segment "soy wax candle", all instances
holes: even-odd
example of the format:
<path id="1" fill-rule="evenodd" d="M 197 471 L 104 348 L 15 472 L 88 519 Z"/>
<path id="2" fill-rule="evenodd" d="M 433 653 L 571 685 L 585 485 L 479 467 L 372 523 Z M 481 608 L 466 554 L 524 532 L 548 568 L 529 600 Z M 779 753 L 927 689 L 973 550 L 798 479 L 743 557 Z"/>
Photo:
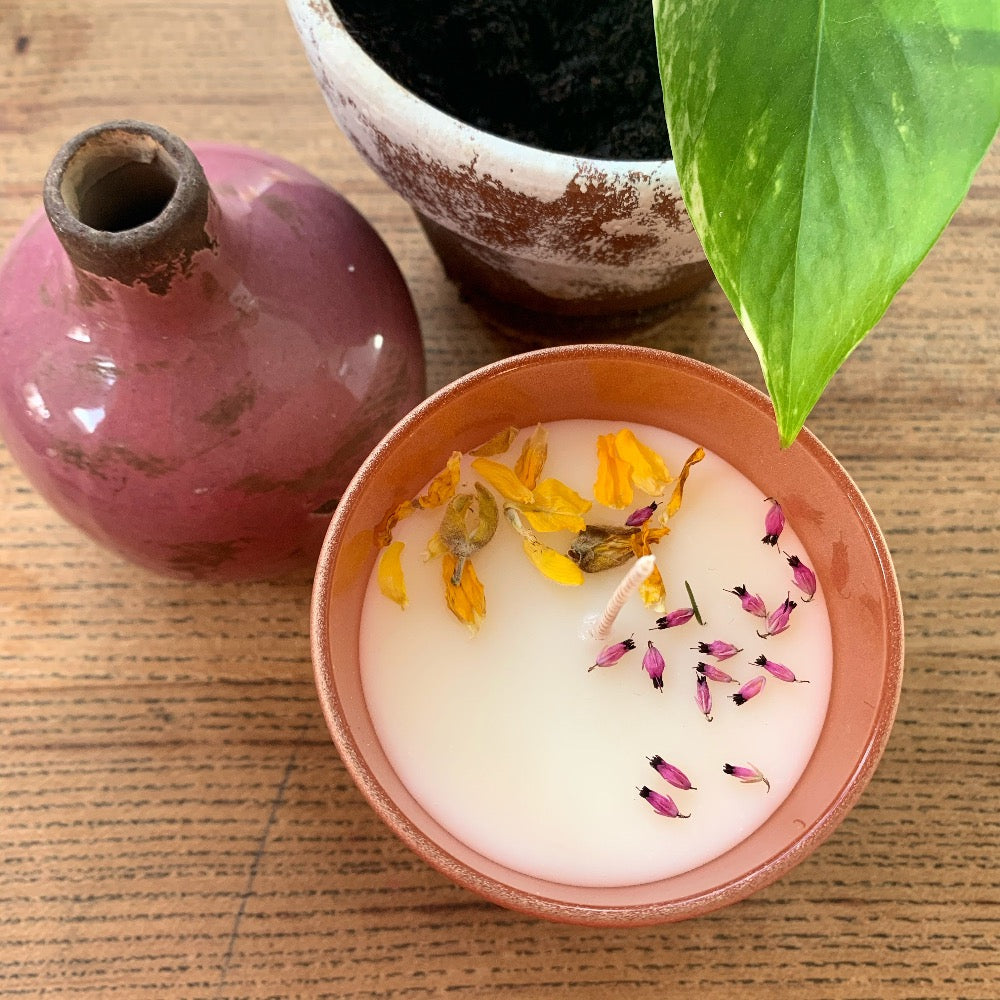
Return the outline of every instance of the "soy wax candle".
<path id="1" fill-rule="evenodd" d="M 512 356 L 464 375 L 420 404 L 392 430 L 362 465 L 336 509 L 317 565 L 311 609 L 311 645 L 319 703 L 344 768 L 387 829 L 442 875 L 493 903 L 545 919 L 602 927 L 645 926 L 686 919 L 732 904 L 780 878 L 822 844 L 850 811 L 871 780 L 891 733 L 901 686 L 904 647 L 900 596 L 886 542 L 865 499 L 835 457 L 806 429 L 789 449 L 779 448 L 771 403 L 763 393 L 718 368 L 659 350 L 629 345 L 587 344 L 555 347 Z M 796 553 L 818 579 L 817 597 L 792 609 L 788 629 L 717 665 L 742 681 L 763 651 L 810 683 L 790 685 L 769 674 L 762 692 L 739 707 L 712 683 L 714 718 L 709 727 L 765 706 L 774 692 L 811 692 L 816 680 L 782 648 L 810 618 L 805 613 L 822 606 L 829 622 L 833 667 L 824 722 L 805 768 L 780 805 L 732 848 L 684 872 L 628 885 L 579 885 L 523 873 L 524 859 L 511 854 L 517 868 L 470 846 L 430 812 L 439 797 L 435 786 L 422 801 L 401 778 L 400 748 L 390 760 L 362 682 L 363 613 L 388 508 L 419 494 L 453 449 L 468 452 L 508 425 L 530 427 L 584 418 L 618 427 L 662 426 L 705 448 L 708 456 L 691 471 L 682 509 L 670 520 L 672 532 L 650 549 L 667 578 L 667 612 L 678 610 L 684 579 L 691 583 L 704 620 L 646 633 L 666 651 L 666 638 L 681 640 L 677 652 L 701 657 L 700 641 L 724 640 L 716 613 L 737 614 L 736 622 L 768 632 L 742 610 L 743 598 L 728 592 L 744 585 L 772 609 L 790 583 L 784 576 L 778 593 L 714 565 L 723 589 L 710 598 L 673 558 L 671 548 L 685 538 L 698 548 L 716 545 L 712 534 L 699 540 L 682 528 L 695 511 L 693 491 L 715 455 L 755 484 L 753 520 L 765 517 L 767 495 L 780 500 L 788 521 L 774 548 L 758 542 L 774 528 L 757 523 L 753 535 L 775 573 Z M 644 649 L 640 644 L 613 666 L 589 669 L 602 645 L 587 634 L 625 566 L 601 581 L 602 595 L 582 609 L 583 625 L 571 614 L 549 646 L 576 645 L 571 681 L 641 683 L 607 698 L 632 706 L 686 697 L 679 686 L 694 668 L 665 657 L 662 693 L 634 658 Z M 688 760 L 669 758 L 677 744 L 647 747 L 645 740 L 628 757 L 622 805 L 641 807 L 660 833 L 686 829 L 697 817 L 691 797 L 703 792 L 700 772 L 688 774 L 697 790 L 674 789 L 646 760 L 658 754 L 678 768 Z M 452 697 L 470 676 L 479 687 L 493 672 L 475 674 L 477 642 L 500 622 L 497 586 L 483 550 L 472 559 L 483 581 L 487 608 L 476 641 L 462 624 L 452 631 L 462 671 L 445 693 Z M 559 741 L 562 735 L 542 725 L 555 775 L 539 813 L 553 804 L 586 802 L 594 777 Z M 451 749 L 472 759 L 478 783 L 488 792 L 494 767 L 506 768 L 505 755 L 526 738 L 517 722 L 522 712 L 541 716 L 527 689 L 509 710 L 508 740 L 493 739 L 478 761 L 453 736 Z M 771 804 L 785 789 L 766 761 L 748 756 L 724 776 L 733 792 L 758 794 Z M 405 612 L 388 602 L 378 626 L 413 634 L 424 536 L 417 549 L 404 548 L 401 560 L 411 599 Z M 520 664 L 549 615 L 534 629 L 515 615 L 504 665 Z M 587 736 L 628 737 L 633 723 L 602 711 L 602 701 L 585 724 Z M 688 819 L 657 815 L 638 792 L 642 787 L 669 792 Z M 419 665 L 414 642 L 384 668 L 400 680 Z M 539 599 L 534 583 L 506 600 L 519 613 Z M 742 782 L 736 768 L 755 764 L 772 784 Z M 563 691 L 557 684 L 545 724 L 562 716 Z M 332 795 L 344 806 L 340 766 L 331 762 Z M 579 815 L 562 853 L 573 851 L 577 834 L 591 818 Z M 648 626 L 646 612 L 633 594 L 620 614 L 637 613 Z M 471 688 L 462 711 L 484 712 Z M 633 626 L 619 616 L 609 644 Z M 427 591 L 440 597 L 442 577 L 427 577 Z M 676 852 L 663 838 L 651 841 L 655 853 Z M 392 530 L 396 538 L 419 516 L 416 512 Z M 666 718 L 653 735 L 672 734 Z M 441 571 L 440 555 L 426 568 Z M 796 535 L 803 551 L 791 551 Z"/>
<path id="2" fill-rule="evenodd" d="M 541 478 L 556 480 L 589 502 L 595 495 L 598 441 L 626 429 L 667 464 L 672 480 L 659 497 L 636 490 L 626 509 L 592 504 L 583 516 L 586 523 L 624 530 L 626 520 L 643 518 L 671 529 L 650 547 L 663 582 L 663 605 L 649 608 L 637 592 L 625 601 L 606 639 L 594 638 L 594 628 L 632 561 L 584 576 L 581 585 L 567 586 L 546 578 L 525 554 L 523 538 L 500 512 L 495 536 L 471 557 L 486 600 L 475 632 L 458 621 L 445 604 L 440 553 L 428 559 L 445 507 L 417 511 L 390 529 L 407 591 L 405 610 L 390 601 L 373 570 L 361 611 L 359 656 L 364 697 L 378 739 L 400 779 L 429 815 L 469 848 L 511 869 L 550 882 L 583 887 L 635 886 L 683 873 L 725 853 L 763 824 L 793 790 L 813 752 L 828 709 L 833 656 L 824 588 L 810 588 L 802 571 L 813 563 L 790 522 L 773 538 L 777 502 L 711 450 L 689 470 L 679 510 L 665 517 L 677 474 L 700 444 L 656 426 L 573 418 L 546 423 L 547 451 Z M 476 495 L 476 484 L 492 493 L 501 513 L 506 501 L 463 455 L 456 492 Z M 573 548 L 574 532 L 531 533 L 551 551 L 566 553 Z M 532 429 L 525 428 L 494 461 L 512 470 Z M 599 665 L 604 650 L 622 643 L 624 653 L 607 666 Z M 662 676 L 649 668 L 662 655 Z"/>

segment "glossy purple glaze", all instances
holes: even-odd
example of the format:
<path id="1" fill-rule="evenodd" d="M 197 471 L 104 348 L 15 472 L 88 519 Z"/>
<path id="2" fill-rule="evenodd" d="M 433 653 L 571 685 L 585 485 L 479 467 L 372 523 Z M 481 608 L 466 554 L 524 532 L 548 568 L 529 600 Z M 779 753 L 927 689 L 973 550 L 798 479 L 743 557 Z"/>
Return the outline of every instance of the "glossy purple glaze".
<path id="1" fill-rule="evenodd" d="M 149 281 L 129 284 L 75 267 L 42 210 L 25 223 L 0 266 L 0 432 L 28 479 L 59 513 L 95 539 L 142 566 L 173 576 L 218 580 L 262 578 L 313 565 L 336 501 L 371 448 L 424 394 L 423 354 L 417 319 L 402 276 L 380 237 L 344 199 L 305 171 L 267 153 L 221 145 L 192 146 L 212 189 L 204 231 L 209 243 L 172 271 L 168 286 L 152 292 Z"/>

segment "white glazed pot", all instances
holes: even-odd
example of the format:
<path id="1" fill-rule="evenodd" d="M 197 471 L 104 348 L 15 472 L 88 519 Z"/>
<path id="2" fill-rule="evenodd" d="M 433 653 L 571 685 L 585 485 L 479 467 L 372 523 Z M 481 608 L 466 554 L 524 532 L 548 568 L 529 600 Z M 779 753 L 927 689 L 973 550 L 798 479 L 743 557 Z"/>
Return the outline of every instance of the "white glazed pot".
<path id="1" fill-rule="evenodd" d="M 534 314 L 544 326 L 547 317 L 615 317 L 623 327 L 704 285 L 712 276 L 682 201 L 674 162 L 599 160 L 549 152 L 504 139 L 470 126 L 428 104 L 397 83 L 366 54 L 343 26 L 328 0 L 287 0 L 288 8 L 334 119 L 374 171 L 412 206 L 448 273 L 474 302 L 517 327 Z"/>

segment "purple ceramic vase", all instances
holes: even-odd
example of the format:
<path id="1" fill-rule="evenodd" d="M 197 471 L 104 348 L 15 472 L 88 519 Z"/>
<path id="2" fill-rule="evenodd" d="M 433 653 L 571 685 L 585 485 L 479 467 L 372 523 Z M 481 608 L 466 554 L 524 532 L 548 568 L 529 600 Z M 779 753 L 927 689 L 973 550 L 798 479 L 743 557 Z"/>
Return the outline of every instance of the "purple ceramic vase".
<path id="1" fill-rule="evenodd" d="M 58 512 L 93 538 L 143 566 L 172 576 L 217 580 L 265 578 L 313 565 L 335 504 L 358 466 L 385 432 L 424 396 L 423 354 L 417 318 L 405 283 L 387 248 L 367 222 L 338 194 L 295 165 L 262 152 L 218 144 L 189 147 L 162 128 L 122 120 L 97 126 L 74 137 L 58 152 L 45 180 L 44 207 L 25 224 L 0 266 L 0 432 L 27 478 Z"/>

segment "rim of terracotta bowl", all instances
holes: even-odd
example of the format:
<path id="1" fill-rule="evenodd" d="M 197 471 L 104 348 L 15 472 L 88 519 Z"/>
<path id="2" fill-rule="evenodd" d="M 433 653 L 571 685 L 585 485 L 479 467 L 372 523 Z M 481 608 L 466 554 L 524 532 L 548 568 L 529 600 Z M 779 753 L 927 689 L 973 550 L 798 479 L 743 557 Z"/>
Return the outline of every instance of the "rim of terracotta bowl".
<path id="1" fill-rule="evenodd" d="M 499 136 L 463 122 L 421 98 L 392 78 L 354 39 L 337 14 L 330 0 L 286 0 L 287 7 L 302 39 L 311 38 L 317 49 L 305 48 L 319 80 L 329 79 L 329 72 L 320 64 L 317 53 L 322 52 L 329 65 L 337 67 L 337 79 L 356 93 L 364 93 L 383 121 L 392 121 L 398 138 L 415 147 L 433 146 L 442 160 L 447 160 L 449 149 L 468 149 L 469 139 L 477 138 L 477 169 L 482 174 L 495 174 L 514 186 L 525 186 L 526 175 L 545 192 L 562 193 L 568 181 L 580 174 L 580 164 L 594 164 L 597 170 L 627 180 L 641 174 L 680 188 L 673 158 L 646 160 L 618 160 L 574 155 L 545 150 Z M 462 166 L 468 158 L 454 156 L 446 166 Z"/>
<path id="2" fill-rule="evenodd" d="M 449 879 L 499 905 L 546 919 L 588 925 L 635 926 L 669 922 L 703 914 L 743 898 L 773 882 L 807 856 L 831 834 L 865 789 L 886 746 L 898 704 L 903 665 L 903 626 L 900 596 L 886 542 L 866 501 L 838 460 L 806 429 L 789 449 L 779 450 L 771 403 L 763 393 L 729 374 L 700 362 L 647 347 L 594 344 L 548 348 L 508 358 L 467 374 L 425 400 L 391 430 L 365 462 L 346 491 L 329 528 L 319 560 L 313 589 L 311 642 L 318 693 L 331 736 L 349 773 L 378 815 L 403 842 Z M 373 528 L 389 507 L 417 493 L 454 448 L 466 451 L 509 424 L 522 425 L 570 416 L 657 424 L 699 442 L 742 471 L 767 495 L 780 495 L 826 592 L 835 656 L 829 707 L 816 749 L 791 794 L 763 824 L 727 852 L 687 872 L 641 885 L 606 888 L 566 886 L 526 876 L 468 849 L 427 814 L 398 779 L 380 747 L 361 693 L 355 624 L 374 562 Z M 394 462 L 391 493 L 375 488 L 393 460 L 407 454 L 420 453 L 408 468 Z M 551 392 L 554 381 L 572 375 L 575 391 Z M 347 602 L 346 612 L 333 620 L 332 599 Z M 823 521 L 839 530 L 837 540 L 822 534 Z M 453 436 L 444 441 L 439 433 L 450 420 Z M 660 416 L 651 421 L 651 396 Z M 635 392 L 635 384 L 644 384 L 651 392 Z M 830 543 L 817 553 L 819 537 Z M 484 416 L 484 403 L 497 408 Z M 523 412 L 529 398 L 535 409 Z"/>

